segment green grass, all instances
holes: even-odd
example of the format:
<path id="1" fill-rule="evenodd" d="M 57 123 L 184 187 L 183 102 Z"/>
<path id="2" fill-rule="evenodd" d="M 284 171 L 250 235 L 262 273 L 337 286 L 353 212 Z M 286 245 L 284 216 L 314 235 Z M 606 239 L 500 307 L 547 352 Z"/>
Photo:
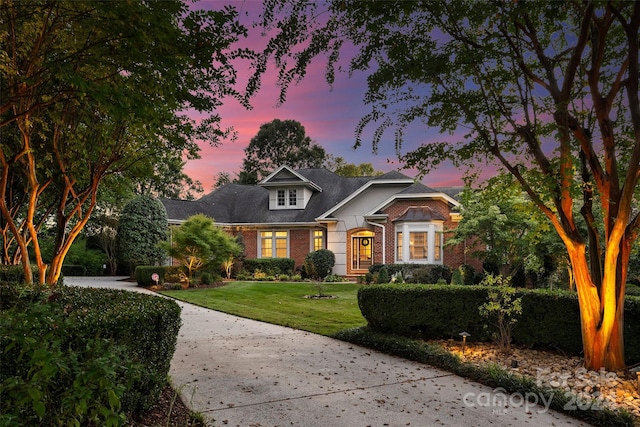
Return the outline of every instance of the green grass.
<path id="1" fill-rule="evenodd" d="M 330 336 L 342 330 L 366 325 L 366 321 L 362 316 L 357 303 L 357 291 L 360 285 L 322 283 L 323 294 L 336 296 L 336 299 L 309 299 L 304 296 L 318 294 L 317 286 L 310 283 L 250 282 L 232 282 L 222 287 L 214 288 L 161 291 L 161 293 L 176 299 L 219 311 L 247 318 Z"/>

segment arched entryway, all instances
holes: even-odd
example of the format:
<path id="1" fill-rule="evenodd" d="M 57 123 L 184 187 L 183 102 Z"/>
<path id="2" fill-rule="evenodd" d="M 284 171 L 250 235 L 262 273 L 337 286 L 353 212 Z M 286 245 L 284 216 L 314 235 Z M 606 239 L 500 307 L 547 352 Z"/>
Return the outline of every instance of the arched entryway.
<path id="1" fill-rule="evenodd" d="M 357 232 L 351 235 L 351 271 L 367 271 L 373 262 L 374 232 L 366 230 Z"/>

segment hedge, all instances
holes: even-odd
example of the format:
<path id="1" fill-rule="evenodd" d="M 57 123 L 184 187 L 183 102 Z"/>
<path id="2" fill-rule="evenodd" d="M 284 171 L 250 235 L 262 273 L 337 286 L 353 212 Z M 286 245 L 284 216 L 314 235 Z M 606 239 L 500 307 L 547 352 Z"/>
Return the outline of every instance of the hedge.
<path id="1" fill-rule="evenodd" d="M 257 269 L 269 275 L 284 274 L 292 275 L 294 271 L 295 265 L 295 261 L 291 258 L 261 258 L 259 259 L 245 259 L 243 262 L 243 269 L 251 274 L 253 274 Z"/>
<path id="2" fill-rule="evenodd" d="M 64 287 L 52 295 L 23 289 L 19 292 L 6 290 L 2 293 L 10 301 L 3 301 L 3 309 L 0 313 L 0 328 L 3 332 L 0 357 L 0 399 L 3 403 L 0 425 L 123 425 L 127 415 L 146 410 L 156 403 L 162 389 L 166 384 L 180 326 L 180 307 L 173 300 L 119 290 Z"/>
<path id="3" fill-rule="evenodd" d="M 0 284 L 4 285 L 9 284 L 23 284 L 25 280 L 24 274 L 24 270 L 23 265 L 20 264 L 16 265 L 0 265 Z M 38 279 L 39 270 L 37 265 L 31 265 L 32 273 L 34 281 L 35 283 Z M 62 284 L 63 280 L 64 272 L 61 273 L 57 284 Z"/>
<path id="4" fill-rule="evenodd" d="M 165 280 L 165 267 L 161 266 L 148 266 L 140 265 L 135 268 L 134 276 L 139 287 L 147 287 L 157 284 L 153 279 L 153 274 L 157 274 L 159 278 L 158 280 L 158 284 L 163 284 Z"/>
<path id="5" fill-rule="evenodd" d="M 478 307 L 486 301 L 488 288 L 478 286 L 428 285 L 377 285 L 360 288 L 358 292 L 358 301 L 361 312 L 372 329 L 381 332 L 428 339 L 459 338 L 458 334 L 464 331 L 470 333 L 472 341 L 491 341 L 491 330 L 485 327 L 486 321 L 479 313 Z M 576 294 L 567 291 L 529 290 L 519 289 L 515 297 L 522 297 L 523 314 L 513 330 L 513 343 L 531 347 L 543 347 L 557 349 L 573 355 L 581 354 L 582 348 L 579 308 Z M 640 362 L 640 324 L 629 320 L 640 318 L 640 297 L 625 297 L 625 352 L 627 365 Z"/>
<path id="6" fill-rule="evenodd" d="M 412 263 L 405 264 L 374 264 L 369 268 L 369 272 L 373 274 L 380 274 L 384 269 L 391 278 L 394 274 L 401 273 L 404 281 L 407 283 L 429 283 L 434 284 L 444 280 L 447 284 L 451 282 L 453 270 L 449 267 L 444 265 L 431 265 Z"/>

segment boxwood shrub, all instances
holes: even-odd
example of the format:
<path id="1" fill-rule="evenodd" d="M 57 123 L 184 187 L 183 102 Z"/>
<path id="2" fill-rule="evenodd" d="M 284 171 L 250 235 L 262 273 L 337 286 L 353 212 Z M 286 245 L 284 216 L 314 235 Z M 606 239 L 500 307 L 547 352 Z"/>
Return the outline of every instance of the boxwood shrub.
<path id="1" fill-rule="evenodd" d="M 243 262 L 243 269 L 251 274 L 258 270 L 263 272 L 267 275 L 272 276 L 270 275 L 287 274 L 289 275 L 293 274 L 295 266 L 295 261 L 291 258 L 262 258 L 258 259 L 245 259 Z"/>
<path id="2" fill-rule="evenodd" d="M 148 409 L 156 402 L 166 383 L 171 359 L 175 350 L 180 321 L 180 308 L 173 300 L 117 290 L 68 287 L 62 286 L 54 295 L 25 289 L 20 292 L 2 291 L 12 298 L 3 304 L 0 314 L 0 328 L 2 335 L 0 350 L 0 399 L 3 403 L 0 425 L 123 425 L 127 415 Z"/>
<path id="3" fill-rule="evenodd" d="M 159 275 L 158 284 L 163 284 L 165 280 L 165 267 L 159 266 L 150 266 L 140 265 L 135 268 L 134 276 L 139 287 L 147 287 L 152 286 L 156 284 L 152 278 L 154 273 Z"/>
<path id="4" fill-rule="evenodd" d="M 447 284 L 451 282 L 452 274 L 452 269 L 444 265 L 437 265 L 415 264 L 408 263 L 406 264 L 374 264 L 369 268 L 369 272 L 375 275 L 379 275 L 385 269 L 389 277 L 391 277 L 400 272 L 403 278 L 406 283 L 436 284 L 440 281 L 444 280 Z"/>
<path id="5" fill-rule="evenodd" d="M 479 315 L 478 307 L 487 301 L 487 288 L 480 286 L 424 285 L 374 285 L 360 288 L 358 292 L 358 302 L 362 313 L 371 328 L 380 332 L 430 339 L 459 338 L 458 334 L 465 331 L 471 334 L 470 341 L 490 341 L 492 329 L 485 327 L 486 320 Z M 518 289 L 516 297 L 522 296 L 523 313 L 513 331 L 513 343 L 521 345 L 554 349 L 578 356 L 582 350 L 579 308 L 576 293 L 564 291 L 530 290 Z M 640 297 L 629 297 L 625 298 L 625 352 L 627 365 L 640 362 L 640 324 L 629 320 L 640 318 Z"/>

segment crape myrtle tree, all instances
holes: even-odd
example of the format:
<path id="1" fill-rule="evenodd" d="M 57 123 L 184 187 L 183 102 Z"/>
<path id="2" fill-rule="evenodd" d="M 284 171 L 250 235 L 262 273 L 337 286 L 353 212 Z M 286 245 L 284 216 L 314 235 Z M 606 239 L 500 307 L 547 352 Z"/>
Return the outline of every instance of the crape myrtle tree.
<path id="1" fill-rule="evenodd" d="M 0 5 L 0 85 L 0 210 L 3 245 L 2 263 L 22 263 L 27 283 L 33 282 L 31 262 L 38 266 L 37 282 L 53 285 L 57 282 L 65 255 L 87 222 L 97 202 L 98 189 L 109 176 L 132 180 L 162 174 L 166 168 L 182 167 L 178 160 L 198 156 L 197 140 L 206 140 L 215 145 L 227 132 L 220 128 L 215 110 L 225 96 L 233 96 L 243 101 L 244 96 L 234 91 L 236 73 L 230 62 L 233 58 L 249 56 L 249 52 L 230 48 L 247 30 L 237 23 L 237 13 L 230 6 L 218 11 L 198 11 L 181 1 L 148 2 L 137 0 L 122 2 L 100 1 L 24 1 L 5 0 Z M 40 226 L 55 221 L 57 231 L 52 262 L 47 266 L 43 261 L 38 238 Z M 199 121 L 187 116 L 184 111 L 199 112 Z"/>
<path id="2" fill-rule="evenodd" d="M 393 129 L 401 162 L 424 173 L 448 158 L 458 167 L 498 162 L 516 178 L 535 205 L 546 216 L 565 245 L 575 279 L 580 308 L 585 367 L 618 370 L 624 367 L 623 308 L 629 257 L 640 229 L 638 182 L 640 175 L 639 29 L 640 23 L 640 2 L 558 2 L 498 1 L 491 2 L 411 1 L 374 1 L 338 0 L 321 3 L 304 1 L 266 0 L 261 24 L 273 34 L 255 68 L 259 73 L 276 59 L 284 101 L 287 86 L 304 76 L 306 68 L 316 56 L 328 61 L 326 74 L 329 84 L 335 80 L 335 71 L 348 54 L 350 72 L 368 72 L 368 89 L 364 101 L 371 109 L 357 127 L 355 145 L 360 145 L 364 128 L 375 127 L 372 140 L 374 151 L 388 129 Z M 417 121 L 451 135 L 439 141 L 428 142 L 411 151 L 402 153 L 402 129 Z M 258 88 L 260 75 L 256 73 L 249 86 Z M 585 232 L 577 226 L 579 216 L 587 224 Z M 594 215 L 595 206 L 600 207 L 601 219 Z"/>
<path id="3" fill-rule="evenodd" d="M 326 155 L 325 149 L 315 143 L 306 134 L 304 126 L 295 120 L 284 120 L 274 119 L 273 121 L 263 124 L 245 149 L 245 156 L 238 180 L 240 184 L 255 184 L 270 174 L 275 168 L 285 165 L 295 168 L 320 168 L 325 159 Z"/>

